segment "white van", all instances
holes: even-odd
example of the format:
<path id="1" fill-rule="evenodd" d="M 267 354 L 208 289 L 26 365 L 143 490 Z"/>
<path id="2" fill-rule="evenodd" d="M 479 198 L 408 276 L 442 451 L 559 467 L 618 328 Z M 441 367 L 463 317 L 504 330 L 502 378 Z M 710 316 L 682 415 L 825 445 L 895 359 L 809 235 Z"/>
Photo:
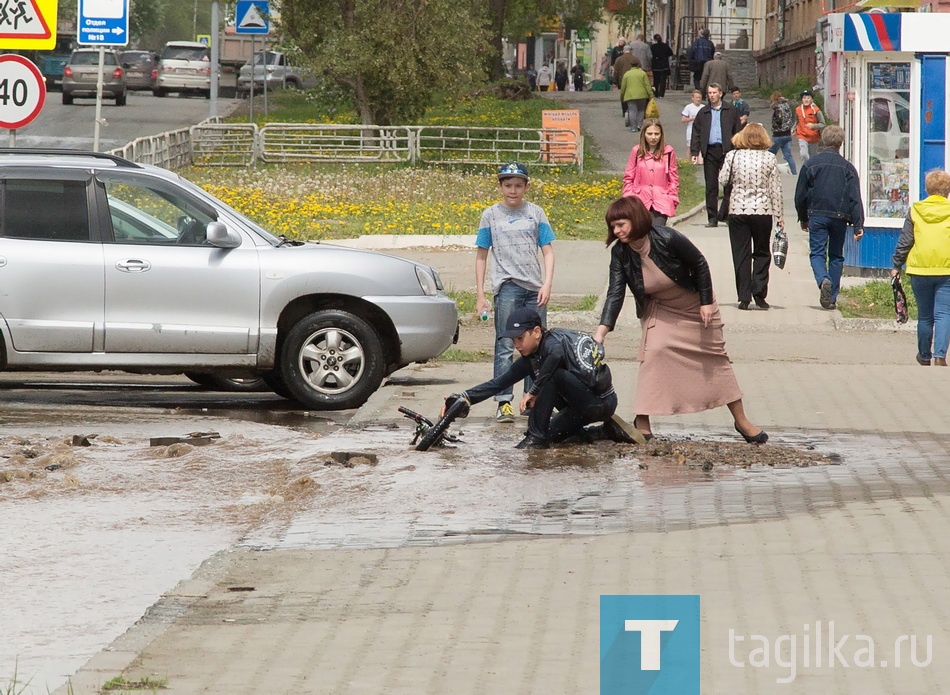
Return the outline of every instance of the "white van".
<path id="1" fill-rule="evenodd" d="M 153 82 L 153 94 L 158 97 L 164 97 L 170 92 L 203 94 L 206 98 L 210 98 L 211 88 L 211 66 L 209 47 L 199 42 L 173 41 L 166 44 L 162 52 L 159 63 L 155 71 Z"/>

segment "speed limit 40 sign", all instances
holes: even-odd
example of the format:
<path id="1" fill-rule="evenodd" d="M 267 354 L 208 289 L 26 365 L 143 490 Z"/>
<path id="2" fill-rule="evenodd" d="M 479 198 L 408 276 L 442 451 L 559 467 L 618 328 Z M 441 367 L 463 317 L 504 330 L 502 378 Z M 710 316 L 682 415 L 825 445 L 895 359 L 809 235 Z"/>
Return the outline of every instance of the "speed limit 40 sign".
<path id="1" fill-rule="evenodd" d="M 13 130 L 22 127 L 31 122 L 40 112 L 45 102 L 46 94 L 45 80 L 37 67 L 30 60 L 18 55 L 0 55 L 0 127 Z"/>

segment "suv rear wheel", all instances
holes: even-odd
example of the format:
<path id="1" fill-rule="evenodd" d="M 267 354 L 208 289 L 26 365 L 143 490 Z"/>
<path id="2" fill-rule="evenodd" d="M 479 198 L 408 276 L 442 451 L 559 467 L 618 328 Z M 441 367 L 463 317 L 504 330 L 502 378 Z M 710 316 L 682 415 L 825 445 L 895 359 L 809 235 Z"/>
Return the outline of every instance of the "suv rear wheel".
<path id="1" fill-rule="evenodd" d="M 324 310 L 305 316 L 290 330 L 281 348 L 279 369 L 282 382 L 295 399 L 307 407 L 315 409 L 346 409 L 359 407 L 376 391 L 385 375 L 382 343 L 372 326 L 363 319 L 349 312 L 338 310 Z"/>
<path id="2" fill-rule="evenodd" d="M 65 105 L 73 105 L 73 95 L 69 94 L 64 90 L 62 94 L 62 103 Z"/>
<path id="3" fill-rule="evenodd" d="M 125 106 L 127 103 L 127 94 L 124 90 L 122 93 L 116 95 L 115 101 L 117 106 Z"/>

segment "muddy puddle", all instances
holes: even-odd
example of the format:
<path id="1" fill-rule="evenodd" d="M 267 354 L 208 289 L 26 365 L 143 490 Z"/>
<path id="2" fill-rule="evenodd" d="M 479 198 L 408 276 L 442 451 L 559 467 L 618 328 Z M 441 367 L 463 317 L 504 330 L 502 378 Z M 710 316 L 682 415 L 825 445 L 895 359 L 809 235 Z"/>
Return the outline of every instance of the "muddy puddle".
<path id="1" fill-rule="evenodd" d="M 478 421 L 463 423 L 463 444 L 422 454 L 411 449 L 409 421 L 349 429 L 328 419 L 297 414 L 259 416 L 246 412 L 218 418 L 195 413 L 155 413 L 117 408 L 103 412 L 85 409 L 61 415 L 55 426 L 29 410 L 7 412 L 0 434 L 0 579 L 10 600 L 0 602 L 0 693 L 16 667 L 22 680 L 32 679 L 24 695 L 46 694 L 141 617 L 144 611 L 213 554 L 239 543 L 260 548 L 346 548 L 444 544 L 526 536 L 668 530 L 816 512 L 848 501 L 931 493 L 949 489 L 941 467 L 948 443 L 932 438 L 866 436 L 862 434 L 775 432 L 768 447 L 751 447 L 726 430 L 697 434 L 681 429 L 641 450 L 607 442 L 530 452 L 515 450 L 517 429 Z M 219 433 L 206 446 L 149 447 L 151 436 Z"/>

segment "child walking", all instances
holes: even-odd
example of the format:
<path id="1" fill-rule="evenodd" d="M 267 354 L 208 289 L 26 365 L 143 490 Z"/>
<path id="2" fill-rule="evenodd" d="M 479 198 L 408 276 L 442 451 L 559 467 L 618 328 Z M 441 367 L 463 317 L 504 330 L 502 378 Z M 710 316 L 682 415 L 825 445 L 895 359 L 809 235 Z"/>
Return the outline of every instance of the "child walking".
<path id="1" fill-rule="evenodd" d="M 530 183 L 527 168 L 518 162 L 511 162 L 501 167 L 498 173 L 498 184 L 502 199 L 483 212 L 477 233 L 475 271 L 477 313 L 487 312 L 491 307 L 484 290 L 487 261 L 490 249 L 492 261 L 491 275 L 495 322 L 494 377 L 499 377 L 507 371 L 513 359 L 513 341 L 505 336 L 509 316 L 518 308 L 527 307 L 536 310 L 542 319 L 546 320 L 546 306 L 550 298 L 554 272 L 554 255 L 552 243 L 555 237 L 545 212 L 538 206 L 523 199 Z M 506 423 L 514 422 L 513 389 L 509 386 L 494 395 L 497 402 L 496 421 Z M 525 393 L 529 391 L 532 381 L 525 379 Z M 542 272 L 539 250 L 544 267 Z"/>
<path id="2" fill-rule="evenodd" d="M 681 121 L 687 124 L 686 131 L 686 146 L 688 150 L 690 146 L 693 124 L 697 114 L 703 106 L 703 93 L 697 89 L 692 92 L 690 103 L 686 105 L 681 114 Z"/>
<path id="3" fill-rule="evenodd" d="M 679 184 L 678 168 L 673 147 L 666 143 L 662 126 L 658 119 L 646 119 L 643 123 L 639 145 L 633 147 L 623 177 L 622 196 L 637 196 L 651 213 L 654 225 L 666 225 L 668 218 L 674 215 L 679 202 L 678 192 Z"/>

